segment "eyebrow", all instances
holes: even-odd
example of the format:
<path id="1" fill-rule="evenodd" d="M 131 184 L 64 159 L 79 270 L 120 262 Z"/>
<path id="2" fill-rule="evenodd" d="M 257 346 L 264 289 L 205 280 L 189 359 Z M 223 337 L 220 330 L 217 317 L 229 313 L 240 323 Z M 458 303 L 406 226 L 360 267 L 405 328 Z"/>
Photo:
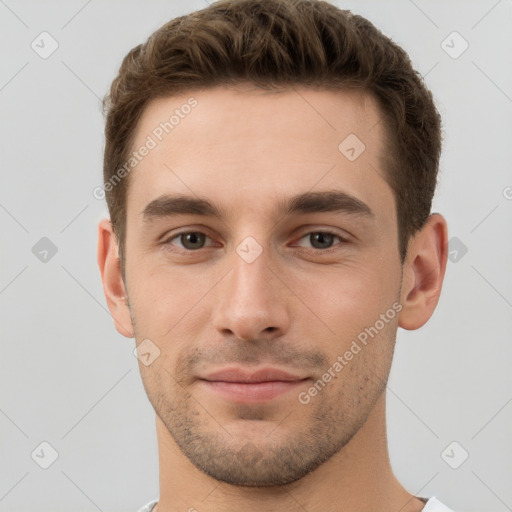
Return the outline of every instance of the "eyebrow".
<path id="1" fill-rule="evenodd" d="M 321 192 L 306 192 L 278 202 L 278 210 L 290 215 L 297 213 L 302 214 L 322 212 L 338 212 L 373 219 L 376 215 L 366 203 L 344 192 L 334 190 Z M 142 212 L 143 218 L 146 222 L 182 214 L 191 214 L 216 217 L 222 219 L 223 215 L 220 209 L 208 200 L 185 195 L 173 195 L 165 194 L 150 202 Z"/>
<path id="2" fill-rule="evenodd" d="M 184 195 L 170 195 L 166 194 L 159 197 L 149 203 L 144 209 L 142 214 L 145 221 L 151 221 L 159 218 L 163 218 L 180 214 L 193 214 L 205 216 L 213 216 L 221 218 L 222 216 L 218 208 L 210 202 L 206 200 Z"/>
<path id="3" fill-rule="evenodd" d="M 323 192 L 309 192 L 292 197 L 283 209 L 287 214 L 300 213 L 333 212 L 341 212 L 370 218 L 374 218 L 375 214 L 367 204 L 360 200 L 344 192 L 334 190 Z"/>

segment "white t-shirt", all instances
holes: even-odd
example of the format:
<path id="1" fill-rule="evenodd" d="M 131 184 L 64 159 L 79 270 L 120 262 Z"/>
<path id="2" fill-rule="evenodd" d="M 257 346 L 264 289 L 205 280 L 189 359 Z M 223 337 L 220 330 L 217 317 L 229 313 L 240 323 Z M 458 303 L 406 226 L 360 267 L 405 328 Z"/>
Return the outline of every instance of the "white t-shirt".
<path id="1" fill-rule="evenodd" d="M 425 506 L 422 510 L 422 512 L 453 512 L 453 510 L 447 507 L 434 497 L 431 497 L 427 502 Z M 153 500 L 142 507 L 137 512 L 151 512 L 159 500 Z"/>

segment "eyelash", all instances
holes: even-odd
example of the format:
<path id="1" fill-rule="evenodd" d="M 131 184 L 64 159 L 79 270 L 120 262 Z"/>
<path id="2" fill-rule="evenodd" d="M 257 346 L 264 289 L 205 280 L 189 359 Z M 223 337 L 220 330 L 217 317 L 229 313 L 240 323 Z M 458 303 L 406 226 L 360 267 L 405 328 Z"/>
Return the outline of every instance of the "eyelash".
<path id="1" fill-rule="evenodd" d="M 344 244 L 349 243 L 348 239 L 333 231 L 324 229 L 325 230 L 318 230 L 310 231 L 301 236 L 298 240 L 302 240 L 314 234 L 324 234 L 331 235 L 338 239 L 338 243 L 324 249 L 311 247 L 307 248 L 303 247 L 301 248 L 318 253 L 329 253 L 338 248 L 336 247 L 339 243 Z M 172 241 L 178 239 L 183 235 L 190 234 L 203 234 L 208 239 L 212 240 L 212 238 L 202 231 L 196 230 L 198 231 L 183 231 L 175 234 L 170 237 L 165 239 L 161 244 L 167 247 L 173 246 Z M 211 247 L 211 244 L 197 249 L 187 249 L 183 247 L 176 247 L 180 251 L 184 251 L 191 254 L 206 248 Z"/>

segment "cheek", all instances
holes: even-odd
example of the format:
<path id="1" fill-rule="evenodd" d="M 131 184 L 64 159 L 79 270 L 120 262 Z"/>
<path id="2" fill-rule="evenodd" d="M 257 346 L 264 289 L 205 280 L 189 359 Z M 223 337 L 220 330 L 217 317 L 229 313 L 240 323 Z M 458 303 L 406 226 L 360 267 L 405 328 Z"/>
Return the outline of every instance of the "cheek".
<path id="1" fill-rule="evenodd" d="M 390 264 L 364 266 L 356 263 L 323 270 L 307 276 L 297 274 L 294 279 L 297 284 L 299 297 L 304 297 L 304 303 L 310 307 L 317 319 L 322 321 L 337 338 L 346 340 L 357 335 L 364 328 L 374 324 L 399 298 L 399 276 L 396 269 Z M 389 268 L 385 273 L 382 268 Z"/>
<path id="2" fill-rule="evenodd" d="M 193 266 L 183 267 L 177 269 L 165 264 L 157 264 L 152 266 L 142 261 L 134 261 L 132 266 L 127 268 L 130 302 L 133 316 L 136 321 L 136 329 L 139 335 L 162 341 L 167 338 L 172 338 L 184 330 L 192 336 L 199 327 L 199 318 L 208 318 L 208 311 L 205 309 L 208 303 L 208 293 L 219 279 L 216 272 L 205 271 L 200 273 Z"/>

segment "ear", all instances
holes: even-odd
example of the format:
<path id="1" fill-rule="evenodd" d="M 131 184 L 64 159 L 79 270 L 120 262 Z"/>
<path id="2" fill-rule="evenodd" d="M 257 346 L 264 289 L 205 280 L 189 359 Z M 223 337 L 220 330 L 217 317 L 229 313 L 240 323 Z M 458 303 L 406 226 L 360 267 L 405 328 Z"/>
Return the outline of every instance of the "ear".
<path id="1" fill-rule="evenodd" d="M 104 291 L 108 307 L 112 316 L 117 331 L 124 336 L 130 338 L 134 338 L 134 333 L 127 301 L 127 295 L 122 277 L 120 260 L 118 254 L 118 249 L 117 240 L 113 230 L 111 222 L 107 219 L 103 219 L 99 224 L 98 229 L 98 240 L 97 257 Z"/>
<path id="2" fill-rule="evenodd" d="M 398 326 L 408 330 L 418 329 L 426 323 L 432 315 L 439 299 L 447 263 L 448 243 L 447 225 L 445 219 L 439 214 L 431 214 L 427 220 L 423 228 L 413 237 L 409 243 L 407 256 L 403 266 L 403 274 L 401 294 L 402 309 L 398 317 Z"/>

